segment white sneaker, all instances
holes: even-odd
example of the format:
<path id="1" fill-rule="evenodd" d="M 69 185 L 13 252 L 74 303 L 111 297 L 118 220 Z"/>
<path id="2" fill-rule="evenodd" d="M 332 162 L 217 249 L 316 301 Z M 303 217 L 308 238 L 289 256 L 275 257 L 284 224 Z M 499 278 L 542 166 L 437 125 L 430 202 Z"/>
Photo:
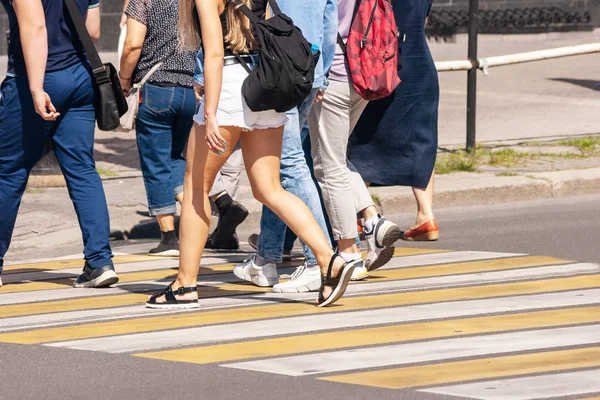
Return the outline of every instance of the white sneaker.
<path id="1" fill-rule="evenodd" d="M 255 261 L 258 254 L 254 254 L 251 258 L 247 260 L 242 264 L 235 267 L 233 271 L 234 275 L 241 279 L 252 283 L 260 287 L 269 287 L 278 283 L 278 275 L 275 263 L 269 263 L 263 266 L 256 266 Z"/>
<path id="2" fill-rule="evenodd" d="M 400 239 L 400 228 L 392 222 L 379 215 L 379 218 L 372 232 L 366 232 L 366 236 L 368 248 L 368 252 L 365 264 L 368 271 L 372 271 L 382 267 L 390 261 L 394 254 L 395 248 L 394 243 Z"/>
<path id="3" fill-rule="evenodd" d="M 355 263 L 355 267 L 351 278 L 352 281 L 359 281 L 364 279 L 368 277 L 369 275 L 368 271 L 363 260 L 361 258 L 361 260 Z"/>
<path id="4" fill-rule="evenodd" d="M 369 276 L 368 271 L 365 267 L 364 261 L 363 261 L 361 253 L 356 253 L 353 260 L 347 261 L 349 263 L 354 265 L 354 269 L 351 278 L 352 281 L 358 281 L 366 278 Z"/>
<path id="5" fill-rule="evenodd" d="M 2 287 L 3 283 L 2 285 L 2 280 L 0 276 L 0 287 Z"/>
<path id="6" fill-rule="evenodd" d="M 319 268 L 309 268 L 306 262 L 296 268 L 296 270 L 287 282 L 276 284 L 273 288 L 273 292 L 280 293 L 302 293 L 314 291 L 319 291 L 321 284 L 321 273 Z"/>

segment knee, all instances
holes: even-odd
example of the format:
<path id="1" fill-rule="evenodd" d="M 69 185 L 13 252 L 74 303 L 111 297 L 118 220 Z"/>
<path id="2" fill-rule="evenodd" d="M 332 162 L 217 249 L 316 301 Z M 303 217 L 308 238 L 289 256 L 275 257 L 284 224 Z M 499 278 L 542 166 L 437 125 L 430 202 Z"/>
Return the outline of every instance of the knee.
<path id="1" fill-rule="evenodd" d="M 266 184 L 264 183 L 252 188 L 252 192 L 255 199 L 267 207 L 271 209 L 275 198 L 284 190 L 279 183 L 275 184 Z"/>

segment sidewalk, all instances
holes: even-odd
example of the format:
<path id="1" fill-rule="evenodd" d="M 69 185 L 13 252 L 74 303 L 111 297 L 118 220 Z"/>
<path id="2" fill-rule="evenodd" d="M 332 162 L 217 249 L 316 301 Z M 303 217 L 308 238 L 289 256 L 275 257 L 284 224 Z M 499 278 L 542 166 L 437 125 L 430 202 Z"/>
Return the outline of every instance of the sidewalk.
<path id="1" fill-rule="evenodd" d="M 557 146 L 546 143 L 541 145 L 499 146 L 480 148 L 476 159 L 461 153 L 443 151 L 439 152 L 435 190 L 435 206 L 437 210 L 449 207 L 504 203 L 517 201 L 600 193 L 600 136 L 588 140 L 593 144 L 582 151 L 580 146 Z M 136 169 L 137 155 L 132 134 L 120 135 L 100 141 L 103 145 L 97 147 L 98 169 L 102 175 L 111 217 L 114 239 L 146 239 L 159 237 L 158 225 L 147 215 L 145 191 L 140 172 Z M 77 250 L 80 245 L 80 234 L 76 218 L 65 188 L 29 188 L 23 199 L 12 245 L 8 257 L 12 260 L 26 258 L 44 258 L 44 249 L 54 249 L 65 246 Z M 387 214 L 415 211 L 415 202 L 410 188 L 396 187 L 377 187 L 370 189 L 374 199 Z M 238 200 L 250 211 L 250 216 L 238 230 L 241 234 L 240 240 L 245 241 L 247 232 L 257 232 L 261 213 L 261 205 L 253 199 L 245 173 L 242 179 Z"/>

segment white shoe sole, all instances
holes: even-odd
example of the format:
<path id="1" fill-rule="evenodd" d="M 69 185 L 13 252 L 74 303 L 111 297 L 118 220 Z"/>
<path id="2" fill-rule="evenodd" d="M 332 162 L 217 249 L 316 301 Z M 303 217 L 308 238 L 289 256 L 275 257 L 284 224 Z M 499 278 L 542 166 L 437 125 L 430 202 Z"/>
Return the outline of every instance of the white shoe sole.
<path id="1" fill-rule="evenodd" d="M 168 250 L 158 253 L 148 253 L 149 256 L 158 257 L 179 257 L 180 253 L 179 250 Z"/>
<path id="2" fill-rule="evenodd" d="M 154 304 L 146 303 L 146 307 L 148 308 L 155 309 L 193 309 L 200 308 L 200 304 L 197 302 L 193 302 L 195 303 L 175 304 Z"/>
<path id="3" fill-rule="evenodd" d="M 365 265 L 368 271 L 373 271 L 378 269 L 382 267 L 388 263 L 393 257 L 395 252 L 395 247 L 391 246 L 392 247 L 386 247 L 382 249 L 379 254 L 375 256 L 373 260 L 367 259 Z"/>
<path id="4" fill-rule="evenodd" d="M 336 286 L 333 291 L 326 300 L 322 303 L 317 305 L 319 307 L 324 307 L 329 305 L 335 302 L 341 298 L 344 294 L 346 290 L 352 276 L 355 267 L 354 265 L 350 265 L 344 269 L 340 278 L 342 283 Z"/>
<path id="5" fill-rule="evenodd" d="M 74 283 L 74 288 L 105 288 L 117 283 L 119 279 L 115 271 L 110 270 L 105 272 L 97 278 L 87 282 L 80 284 Z"/>
<path id="6" fill-rule="evenodd" d="M 310 292 L 319 291 L 321 282 L 319 277 L 315 280 L 307 285 L 301 285 L 297 287 L 288 286 L 278 287 L 274 287 L 273 290 L 274 293 L 305 293 Z"/>
<path id="7" fill-rule="evenodd" d="M 245 281 L 252 283 L 257 286 L 262 287 L 271 287 L 279 283 L 278 279 L 269 279 L 263 276 L 252 275 L 243 273 L 238 271 L 234 268 L 233 272 L 236 277 Z"/>
<path id="8" fill-rule="evenodd" d="M 383 238 L 380 244 L 384 247 L 388 247 L 393 246 L 399 239 L 400 241 L 401 233 L 400 228 L 396 225 L 392 225 L 386 229 L 384 232 Z"/>
<path id="9" fill-rule="evenodd" d="M 354 277 L 354 273 L 353 276 L 351 277 L 351 281 L 360 281 L 365 279 L 369 277 L 369 275 L 368 271 L 365 271 L 355 276 Z"/>

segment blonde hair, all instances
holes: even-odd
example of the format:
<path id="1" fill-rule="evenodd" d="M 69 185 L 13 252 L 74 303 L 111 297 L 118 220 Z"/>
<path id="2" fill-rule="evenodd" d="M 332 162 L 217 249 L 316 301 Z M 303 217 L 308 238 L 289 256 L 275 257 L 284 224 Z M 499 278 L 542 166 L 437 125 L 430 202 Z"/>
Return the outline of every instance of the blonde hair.
<path id="1" fill-rule="evenodd" d="M 249 52 L 255 46 L 255 39 L 251 29 L 251 24 L 249 19 L 239 11 L 231 0 L 225 0 L 227 24 L 228 29 L 224 39 L 230 49 L 236 54 Z M 195 0 L 181 0 L 180 5 L 179 32 L 179 36 L 181 47 L 185 50 L 189 50 L 194 51 L 198 50 L 201 44 L 199 15 L 195 4 Z M 250 8 L 252 7 L 252 0 L 242 0 L 244 4 Z"/>

